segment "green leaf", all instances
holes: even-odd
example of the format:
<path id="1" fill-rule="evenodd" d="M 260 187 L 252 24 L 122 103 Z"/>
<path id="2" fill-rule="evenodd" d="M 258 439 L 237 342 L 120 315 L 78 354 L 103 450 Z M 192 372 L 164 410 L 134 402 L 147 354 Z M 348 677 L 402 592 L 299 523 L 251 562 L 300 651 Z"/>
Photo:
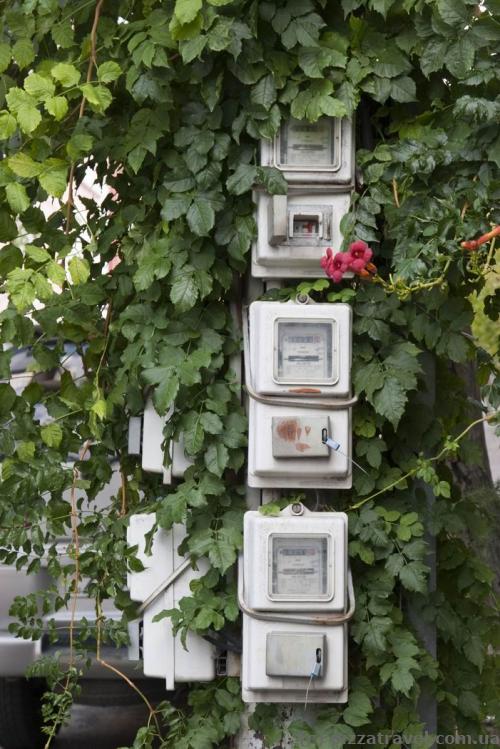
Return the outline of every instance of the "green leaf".
<path id="1" fill-rule="evenodd" d="M 31 202 L 27 194 L 25 187 L 21 184 L 12 182 L 5 187 L 7 200 L 11 208 L 15 213 L 20 214 L 24 212 L 29 206 Z"/>
<path id="2" fill-rule="evenodd" d="M 391 676 L 391 685 L 396 692 L 401 692 L 407 696 L 409 696 L 411 689 L 415 683 L 415 679 L 408 669 L 403 666 L 400 661 L 397 661 Z"/>
<path id="3" fill-rule="evenodd" d="M 5 140 L 15 133 L 17 126 L 17 121 L 13 115 L 6 111 L 2 111 L 0 114 L 0 140 Z"/>
<path id="4" fill-rule="evenodd" d="M 5 383 L 0 383 L 0 416 L 5 416 L 9 414 L 15 402 L 16 398 L 16 394 L 13 388 L 9 384 Z"/>
<path id="5" fill-rule="evenodd" d="M 35 73 L 31 73 L 24 81 L 24 90 L 38 101 L 44 101 L 49 98 L 53 97 L 55 91 L 55 87 L 51 79 Z"/>
<path id="6" fill-rule="evenodd" d="M 20 151 L 9 157 L 7 162 L 10 169 L 18 176 L 25 178 L 32 178 L 37 176 L 43 171 L 43 165 L 33 160 L 29 155 L 24 152 Z"/>
<path id="7" fill-rule="evenodd" d="M 65 191 L 67 186 L 67 176 L 68 166 L 66 162 L 60 159 L 54 158 L 50 158 L 45 161 L 42 166 L 42 170 L 38 176 L 41 187 L 50 195 L 56 197 L 61 197 Z"/>
<path id="8" fill-rule="evenodd" d="M 164 204 L 161 210 L 161 216 L 163 220 L 168 221 L 174 220 L 186 214 L 192 202 L 192 197 L 184 195 L 177 195 L 174 197 L 169 197 Z"/>
<path id="9" fill-rule="evenodd" d="M 23 106 L 18 111 L 16 116 L 21 130 L 25 133 L 29 135 L 37 128 L 41 121 L 41 115 L 39 111 L 36 107 Z"/>
<path id="10" fill-rule="evenodd" d="M 208 201 L 195 198 L 192 203 L 187 213 L 187 222 L 192 232 L 199 236 L 206 236 L 214 226 L 215 218 L 215 213 L 213 208 Z"/>
<path id="11" fill-rule="evenodd" d="M 46 425 L 41 428 L 41 437 L 43 442 L 50 447 L 58 448 L 61 442 L 63 434 L 61 426 L 58 424 L 53 422 Z"/>
<path id="12" fill-rule="evenodd" d="M 0 43 L 0 73 L 2 73 L 6 70 L 10 63 L 11 59 L 11 50 L 9 44 L 5 43 Z"/>
<path id="13" fill-rule="evenodd" d="M 17 226 L 15 222 L 12 217 L 6 210 L 0 209 L 0 242 L 7 242 L 17 238 L 18 232 Z"/>
<path id="14" fill-rule="evenodd" d="M 265 109 L 269 109 L 276 99 L 277 95 L 277 91 L 274 76 L 270 74 L 263 77 L 256 85 L 252 87 L 250 97 L 252 102 L 265 108 Z"/>
<path id="15" fill-rule="evenodd" d="M 484 666 L 486 649 L 482 642 L 481 637 L 477 634 L 470 634 L 463 647 L 464 654 L 468 660 L 476 666 L 481 672 Z"/>
<path id="16" fill-rule="evenodd" d="M 333 89 L 333 83 L 329 79 L 314 80 L 306 90 L 300 92 L 293 101 L 291 107 L 291 115 L 299 120 L 306 119 L 312 122 L 317 121 L 321 115 L 327 115 L 333 117 L 342 117 L 346 115 L 347 111 L 345 105 L 339 100 L 331 96 Z"/>
<path id="17" fill-rule="evenodd" d="M 209 445 L 204 457 L 205 464 L 208 470 L 215 475 L 221 477 L 227 465 L 229 458 L 229 453 L 226 447 L 220 443 L 218 443 Z"/>
<path id="18" fill-rule="evenodd" d="M 24 462 L 31 462 L 35 454 L 36 447 L 34 442 L 30 441 L 22 441 L 18 443 L 16 448 L 16 452 L 20 460 Z"/>
<path id="19" fill-rule="evenodd" d="M 403 566 L 399 573 L 400 580 L 405 588 L 413 592 L 419 592 L 423 593 L 427 591 L 426 576 L 427 578 L 428 568 L 423 563 L 416 561 L 411 561 Z"/>
<path id="20" fill-rule="evenodd" d="M 205 431 L 214 435 L 223 433 L 224 428 L 223 424 L 220 418 L 216 414 L 209 412 L 204 412 L 201 417 L 201 423 Z"/>
<path id="21" fill-rule="evenodd" d="M 35 54 L 32 42 L 26 38 L 20 38 L 14 45 L 12 49 L 12 57 L 17 63 L 20 69 L 23 69 L 29 66 L 35 58 Z"/>
<path id="22" fill-rule="evenodd" d="M 401 76 L 391 80 L 390 89 L 390 95 L 396 102 L 409 102 L 417 100 L 415 80 L 407 76 Z"/>
<path id="23" fill-rule="evenodd" d="M 66 148 L 68 155 L 72 161 L 76 161 L 86 154 L 90 152 L 93 146 L 94 138 L 90 135 L 82 133 L 78 133 L 73 135 L 67 143 Z"/>
<path id="24" fill-rule="evenodd" d="M 63 87 L 74 87 L 80 82 L 80 72 L 74 65 L 66 63 L 57 63 L 51 70 L 51 74 L 55 80 L 57 80 Z"/>
<path id="25" fill-rule="evenodd" d="M 348 706 L 344 710 L 342 714 L 344 722 L 351 726 L 356 727 L 366 724 L 369 720 L 369 715 L 374 711 L 370 700 L 364 692 L 358 691 L 354 691 L 349 694 Z"/>
<path id="26" fill-rule="evenodd" d="M 254 184 L 257 180 L 258 170 L 256 166 L 245 164 L 240 164 L 228 179 L 226 184 L 229 192 L 236 195 L 241 195 L 251 190 Z"/>
<path id="27" fill-rule="evenodd" d="M 458 700 L 458 708 L 466 717 L 473 718 L 478 718 L 481 711 L 481 705 L 479 697 L 475 692 L 469 691 L 464 691 L 460 693 Z"/>
<path id="28" fill-rule="evenodd" d="M 233 529 L 223 528 L 216 533 L 214 540 L 209 552 L 209 558 L 212 565 L 222 573 L 226 572 L 236 561 L 238 547 L 241 547 L 241 534 Z"/>
<path id="29" fill-rule="evenodd" d="M 59 287 L 62 287 L 66 280 L 66 273 L 64 268 L 60 266 L 57 262 L 51 260 L 44 269 L 46 273 L 48 278 Z"/>
<path id="30" fill-rule="evenodd" d="M 437 5 L 438 10 L 441 17 L 445 22 L 451 26 L 458 26 L 462 28 L 468 21 L 470 17 L 469 12 L 463 0 L 438 0 Z"/>
<path id="31" fill-rule="evenodd" d="M 394 46 L 389 46 L 379 51 L 373 65 L 373 70 L 378 77 L 385 78 L 393 78 L 398 76 L 411 70 L 411 65 L 405 55 Z"/>
<path id="32" fill-rule="evenodd" d="M 393 425 L 396 428 L 404 412 L 407 401 L 406 392 L 398 379 L 392 376 L 386 378 L 382 388 L 373 395 L 372 401 L 376 411 L 381 415 L 388 419 Z"/>
<path id="33" fill-rule="evenodd" d="M 197 16 L 202 7 L 202 0 L 176 0 L 174 11 L 174 15 L 181 25 L 190 24 Z"/>
<path id="34" fill-rule="evenodd" d="M 45 263 L 51 259 L 50 254 L 44 249 L 35 245 L 27 244 L 24 248 L 26 255 L 36 263 Z"/>
<path id="35" fill-rule="evenodd" d="M 112 94 L 107 87 L 90 83 L 86 83 L 81 85 L 80 84 L 80 89 L 91 106 L 95 108 L 98 112 L 103 113 L 108 108 L 112 101 Z"/>
<path id="36" fill-rule="evenodd" d="M 384 384 L 384 374 L 383 369 L 378 360 L 374 359 L 366 363 L 362 363 L 355 369 L 353 378 L 355 391 L 358 394 L 366 392 L 368 399 L 371 400 L 376 390 L 380 390 Z"/>
<path id="37" fill-rule="evenodd" d="M 74 257 L 69 261 L 68 268 L 72 281 L 74 285 L 85 283 L 88 279 L 90 275 L 90 268 L 86 259 L 78 257 Z"/>
<path id="38" fill-rule="evenodd" d="M 286 194 L 288 190 L 288 184 L 281 171 L 273 167 L 261 167 L 258 171 L 260 180 L 263 184 L 267 192 L 272 195 L 279 194 Z"/>
<path id="39" fill-rule="evenodd" d="M 173 304 L 181 311 L 187 311 L 193 307 L 198 297 L 198 288 L 195 281 L 193 266 L 186 265 L 178 271 L 176 271 L 170 292 L 170 298 Z"/>
<path id="40" fill-rule="evenodd" d="M 122 70 L 119 64 L 113 61 L 107 61 L 98 66 L 97 70 L 98 80 L 102 83 L 109 83 L 114 81 L 119 78 L 122 73 Z"/>
<path id="41" fill-rule="evenodd" d="M 63 96 L 55 96 L 45 101 L 45 107 L 48 112 L 58 121 L 62 120 L 68 112 L 68 104 L 67 99 Z"/>

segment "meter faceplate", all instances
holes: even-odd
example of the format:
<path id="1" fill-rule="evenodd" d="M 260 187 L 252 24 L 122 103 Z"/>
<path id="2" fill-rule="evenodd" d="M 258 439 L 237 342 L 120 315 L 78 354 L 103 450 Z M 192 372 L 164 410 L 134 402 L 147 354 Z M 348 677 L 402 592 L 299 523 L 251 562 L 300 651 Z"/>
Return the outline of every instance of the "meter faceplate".
<path id="1" fill-rule="evenodd" d="M 335 381 L 337 372 L 337 358 L 334 346 L 334 321 L 304 320 L 289 320 L 279 319 L 275 321 L 274 342 L 274 378 L 277 383 L 318 384 L 330 384 Z"/>
<path id="2" fill-rule="evenodd" d="M 283 123 L 275 145 L 275 160 L 277 168 L 289 170 L 320 169 L 334 170 L 340 167 L 340 132 L 339 121 L 332 118 L 323 117 L 314 123 L 303 120 L 291 119 Z"/>
<path id="3" fill-rule="evenodd" d="M 333 576 L 331 546 L 332 540 L 330 536 L 325 534 L 311 535 L 285 534 L 281 535 L 271 534 L 269 538 L 270 550 L 268 591 L 270 599 L 287 600 L 294 600 L 298 598 L 305 600 L 326 600 L 332 597 L 333 591 Z"/>

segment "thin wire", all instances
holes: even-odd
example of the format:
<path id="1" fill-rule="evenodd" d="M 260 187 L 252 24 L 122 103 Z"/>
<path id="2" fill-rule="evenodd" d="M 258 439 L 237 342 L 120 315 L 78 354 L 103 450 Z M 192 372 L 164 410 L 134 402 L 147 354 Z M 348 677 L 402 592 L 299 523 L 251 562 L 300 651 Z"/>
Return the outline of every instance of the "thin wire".
<path id="1" fill-rule="evenodd" d="M 311 672 L 305 695 L 304 710 L 305 711 L 307 710 L 308 700 L 308 696 L 309 692 L 314 676 L 313 672 Z"/>

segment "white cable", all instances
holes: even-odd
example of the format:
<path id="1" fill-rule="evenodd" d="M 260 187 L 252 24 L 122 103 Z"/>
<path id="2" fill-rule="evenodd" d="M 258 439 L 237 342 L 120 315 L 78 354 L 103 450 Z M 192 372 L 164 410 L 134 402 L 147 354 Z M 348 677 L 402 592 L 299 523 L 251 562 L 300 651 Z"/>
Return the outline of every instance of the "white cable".
<path id="1" fill-rule="evenodd" d="M 307 711 L 308 697 L 309 692 L 314 676 L 313 672 L 311 672 L 308 684 L 306 690 L 304 706 L 304 711 Z"/>
<path id="2" fill-rule="evenodd" d="M 344 623 L 350 620 L 355 612 L 355 597 L 351 569 L 348 570 L 348 589 L 349 607 L 346 613 L 325 613 L 319 612 L 314 615 L 290 614 L 278 612 L 275 613 L 258 611 L 246 605 L 244 587 L 243 557 L 240 553 L 239 558 L 238 581 L 238 602 L 240 610 L 250 617 L 258 620 L 280 622 L 296 624 L 301 623 L 319 626 L 331 626 Z"/>
<path id="3" fill-rule="evenodd" d="M 146 609 L 149 606 L 165 591 L 166 591 L 175 580 L 182 575 L 182 574 L 191 563 L 191 559 L 189 557 L 183 561 L 180 566 L 175 569 L 168 577 L 161 582 L 141 605 L 138 609 L 138 615 L 141 615 Z"/>

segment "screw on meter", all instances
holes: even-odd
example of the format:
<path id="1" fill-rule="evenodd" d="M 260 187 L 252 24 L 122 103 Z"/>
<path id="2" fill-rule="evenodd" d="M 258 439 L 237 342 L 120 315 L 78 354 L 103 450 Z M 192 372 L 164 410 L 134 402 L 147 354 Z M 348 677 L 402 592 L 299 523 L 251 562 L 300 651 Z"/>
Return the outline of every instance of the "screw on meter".
<path id="1" fill-rule="evenodd" d="M 319 119 L 316 123 L 310 123 L 302 120 L 290 119 L 282 125 L 277 143 L 276 161 L 278 167 L 289 169 L 308 167 L 330 168 L 336 166 L 338 159 L 336 144 L 338 121 L 331 118 L 324 117 Z"/>
<path id="2" fill-rule="evenodd" d="M 330 598 L 333 576 L 330 569 L 330 537 L 326 535 L 315 535 L 301 536 L 289 534 L 279 535 L 272 534 L 270 538 L 270 564 L 269 595 L 271 599 L 289 598 L 326 599 Z"/>
<path id="3" fill-rule="evenodd" d="M 334 348 L 334 321 L 287 321 L 280 319 L 275 322 L 275 347 L 274 378 L 277 383 L 297 383 L 306 384 L 313 383 L 326 384 L 334 382 L 337 374 L 336 369 L 336 352 Z"/>

